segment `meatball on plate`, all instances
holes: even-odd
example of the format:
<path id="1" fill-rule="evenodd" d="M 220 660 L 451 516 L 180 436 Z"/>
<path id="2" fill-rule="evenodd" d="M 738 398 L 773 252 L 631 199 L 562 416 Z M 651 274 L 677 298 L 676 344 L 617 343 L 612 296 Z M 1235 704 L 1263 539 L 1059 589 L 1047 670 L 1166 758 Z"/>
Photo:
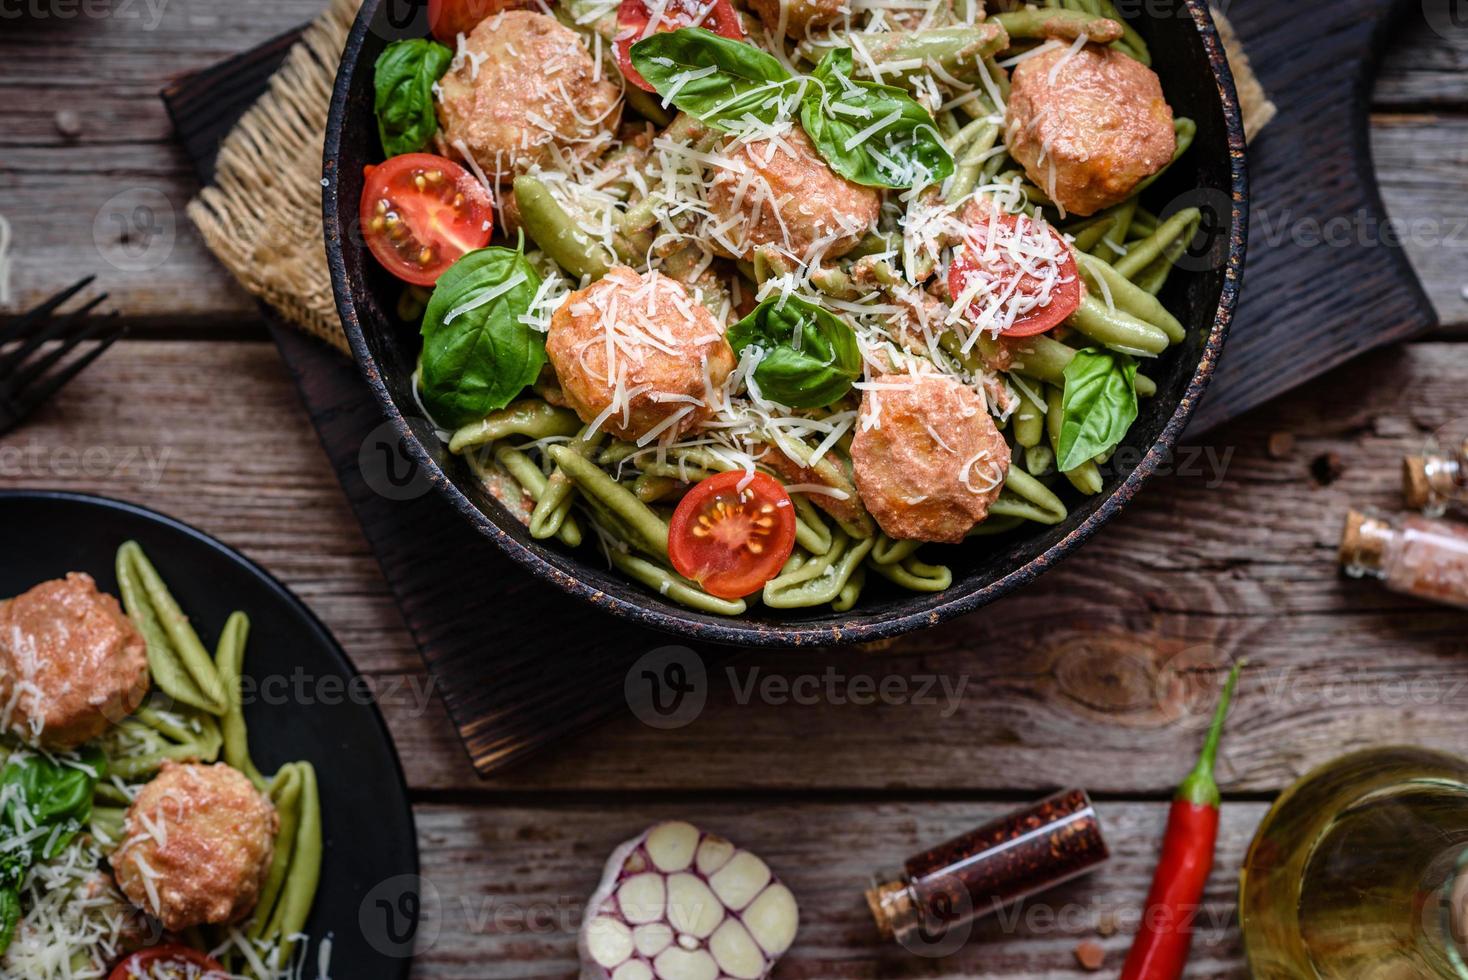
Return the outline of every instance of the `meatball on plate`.
<path id="1" fill-rule="evenodd" d="M 491 12 L 442 40 L 369 31 L 376 5 L 369 0 L 348 44 L 326 142 L 328 243 L 339 309 L 364 373 L 413 456 L 470 523 L 535 572 L 607 609 L 665 629 L 743 644 L 844 642 L 888 636 L 972 609 L 1032 578 L 1081 542 L 1134 495 L 1180 432 L 1211 373 L 1236 302 L 1245 219 L 1242 129 L 1218 39 L 1203 0 L 1186 0 L 1191 17 L 1125 19 L 1113 3 L 933 2 L 909 8 L 804 2 L 553 3 L 549 9 Z M 367 228 L 362 245 L 350 239 L 352 215 Z"/>
<path id="2" fill-rule="evenodd" d="M 400 781 L 392 784 L 392 750 L 370 703 L 331 707 L 307 685 L 332 675 L 339 695 L 348 680 L 336 673 L 344 659 L 326 636 L 326 656 L 300 628 L 314 622 L 278 585 L 221 546 L 141 509 L 75 494 L 0 492 L 0 595 L 15 595 L 0 601 L 0 701 L 5 725 L 0 737 L 0 905 L 0 976 L 42 980 L 220 977 L 291 980 L 317 964 L 386 980 L 402 975 L 402 964 L 357 940 L 356 908 L 364 884 L 414 872 L 417 862 L 396 859 L 414 841 Z M 360 831 L 347 830 L 339 812 L 358 822 L 369 805 L 378 812 Z M 325 873 L 328 846 L 353 866 Z M 262 616 L 259 638 L 251 642 L 251 620 L 236 601 Z M 165 576 L 181 583 L 188 609 L 174 595 Z M 346 744 L 362 762 L 331 758 Z M 298 679 L 278 693 L 269 677 Z M 79 565 L 58 577 L 59 561 Z M 360 795 L 342 780 L 365 782 Z"/>

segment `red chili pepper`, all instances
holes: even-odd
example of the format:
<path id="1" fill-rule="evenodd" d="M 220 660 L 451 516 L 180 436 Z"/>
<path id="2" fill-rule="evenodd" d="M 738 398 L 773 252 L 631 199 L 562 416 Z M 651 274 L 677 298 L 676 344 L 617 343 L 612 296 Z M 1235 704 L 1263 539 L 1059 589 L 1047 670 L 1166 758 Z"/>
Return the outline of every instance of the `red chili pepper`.
<path id="1" fill-rule="evenodd" d="M 1181 977 L 1188 957 L 1193 925 L 1212 866 L 1219 823 L 1221 798 L 1213 773 L 1221 733 L 1243 662 L 1236 663 L 1227 681 L 1197 765 L 1180 786 L 1171 805 L 1161 856 L 1149 893 L 1141 925 L 1122 971 L 1121 980 L 1177 980 Z"/>

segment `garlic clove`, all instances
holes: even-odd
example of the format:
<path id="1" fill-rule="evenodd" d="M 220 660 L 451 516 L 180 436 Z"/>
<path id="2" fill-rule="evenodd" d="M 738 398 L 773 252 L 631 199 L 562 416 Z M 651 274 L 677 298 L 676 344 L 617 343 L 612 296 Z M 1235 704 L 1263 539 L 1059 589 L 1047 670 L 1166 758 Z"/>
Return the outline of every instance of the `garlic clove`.
<path id="1" fill-rule="evenodd" d="M 744 911 L 742 919 L 752 936 L 770 957 L 779 957 L 787 950 L 793 941 L 798 923 L 798 913 L 796 900 L 788 888 L 782 884 L 775 883 L 766 888 Z"/>
<path id="2" fill-rule="evenodd" d="M 617 902 L 625 922 L 631 925 L 637 925 L 663 921 L 666 902 L 666 880 L 663 875 L 652 872 L 645 872 L 626 879 L 617 891 Z"/>
<path id="3" fill-rule="evenodd" d="M 710 887 L 724 905 L 736 911 L 742 910 L 765 888 L 772 878 L 772 874 L 765 862 L 749 852 L 739 852 L 731 857 L 727 863 L 709 878 Z"/>
<path id="4" fill-rule="evenodd" d="M 641 960 L 627 960 L 612 973 L 612 980 L 654 980 L 654 974 L 652 968 L 645 962 Z"/>
<path id="5" fill-rule="evenodd" d="M 664 980 L 716 980 L 719 976 L 719 967 L 712 955 L 707 951 L 702 949 L 689 951 L 673 945 L 654 959 L 653 967 L 656 975 Z"/>
<path id="6" fill-rule="evenodd" d="M 707 884 L 693 874 L 681 873 L 669 877 L 667 881 L 667 921 L 676 932 L 690 935 L 698 939 L 706 939 L 725 917 L 725 906 Z"/>
<path id="7" fill-rule="evenodd" d="M 758 980 L 763 975 L 766 959 L 765 953 L 755 941 L 745 927 L 737 919 L 729 918 L 724 921 L 709 939 L 709 949 L 723 973 L 738 980 Z"/>
<path id="8" fill-rule="evenodd" d="M 696 856 L 696 866 L 698 873 L 707 877 L 722 868 L 734 854 L 736 849 L 732 843 L 722 838 L 710 835 L 700 844 Z"/>
<path id="9" fill-rule="evenodd" d="M 675 821 L 657 825 L 648 832 L 645 848 L 650 860 L 657 869 L 666 873 L 681 871 L 690 866 L 700 841 L 701 835 L 697 828 L 687 822 Z"/>
<path id="10" fill-rule="evenodd" d="M 673 942 L 674 935 L 670 926 L 661 921 L 641 926 L 633 930 L 633 940 L 636 951 L 639 955 L 649 958 L 654 957 Z"/>
<path id="11" fill-rule="evenodd" d="M 683 820 L 658 824 L 617 848 L 607 861 L 601 882 L 589 901 L 580 941 L 583 980 L 764 980 L 794 940 L 800 917 L 793 893 L 776 879 L 766 863 L 721 837 L 705 833 Z"/>
<path id="12" fill-rule="evenodd" d="M 584 932 L 585 944 L 593 960 L 605 968 L 613 968 L 627 960 L 631 955 L 634 949 L 630 928 L 622 921 L 605 916 L 599 916 L 591 920 Z"/>

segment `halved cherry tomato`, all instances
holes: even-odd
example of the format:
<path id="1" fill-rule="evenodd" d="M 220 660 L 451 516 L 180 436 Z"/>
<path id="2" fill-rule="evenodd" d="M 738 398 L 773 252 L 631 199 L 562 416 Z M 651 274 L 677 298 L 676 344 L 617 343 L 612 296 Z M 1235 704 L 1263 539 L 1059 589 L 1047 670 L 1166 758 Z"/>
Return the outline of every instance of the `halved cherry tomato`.
<path id="1" fill-rule="evenodd" d="M 778 574 L 793 550 L 795 536 L 795 514 L 790 498 L 780 483 L 765 473 L 755 472 L 752 477 L 743 470 L 718 474 L 698 482 L 677 506 L 670 523 L 669 548 L 671 562 L 680 575 L 698 582 L 710 595 L 733 600 L 753 593 Z"/>
<path id="2" fill-rule="evenodd" d="M 378 261 L 397 277 L 414 285 L 432 286 L 444 270 L 465 253 L 486 246 L 491 238 L 494 214 L 491 196 L 477 180 L 456 163 L 433 154 L 417 153 L 394 156 L 382 164 L 366 168 L 366 181 L 360 207 L 360 219 L 366 243 Z"/>
<path id="3" fill-rule="evenodd" d="M 456 47 L 457 35 L 461 33 L 467 36 L 482 21 L 504 10 L 528 8 L 534 6 L 533 0 L 429 0 L 428 11 L 430 30 L 435 38 L 451 48 Z"/>
<path id="4" fill-rule="evenodd" d="M 1058 233 L 1047 224 L 1037 223 L 1027 216 L 995 211 L 995 223 L 1000 226 L 999 237 L 1005 239 L 1020 236 L 1034 240 L 1040 235 L 1050 235 L 1065 256 L 1059 263 L 1060 281 L 1051 287 L 1048 303 L 1016 316 L 1013 324 L 1003 331 L 1004 336 L 1021 337 L 1037 335 L 1052 329 L 1072 314 L 1081 304 L 1081 285 L 1074 254 Z M 1043 282 L 1016 264 L 1002 240 L 991 252 L 986 250 L 991 227 L 989 220 L 979 220 L 968 225 L 964 246 L 949 266 L 949 291 L 955 299 L 961 296 L 974 277 L 980 276 L 999 282 L 1002 289 L 1008 289 L 1018 277 L 1015 297 L 1033 298 L 1043 290 Z M 970 307 L 970 317 L 977 319 L 984 315 L 984 307 L 976 300 Z"/>
<path id="5" fill-rule="evenodd" d="M 728 38 L 741 41 L 745 36 L 741 19 L 729 0 L 669 0 L 653 30 L 647 30 L 652 15 L 646 0 L 621 0 L 618 12 L 614 47 L 620 69 L 627 81 L 648 92 L 656 91 L 631 64 L 630 49 L 635 42 L 652 33 L 672 31 L 687 27 L 702 27 Z"/>
<path id="6" fill-rule="evenodd" d="M 221 964 L 195 949 L 178 944 L 164 944 L 138 951 L 123 959 L 109 975 L 109 980 L 225 980 L 230 975 Z"/>

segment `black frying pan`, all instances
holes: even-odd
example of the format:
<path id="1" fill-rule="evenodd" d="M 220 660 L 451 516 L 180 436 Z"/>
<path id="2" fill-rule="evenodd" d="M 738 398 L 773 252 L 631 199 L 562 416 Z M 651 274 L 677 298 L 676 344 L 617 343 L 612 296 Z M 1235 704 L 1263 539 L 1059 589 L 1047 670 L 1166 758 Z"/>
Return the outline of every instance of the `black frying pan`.
<path id="1" fill-rule="evenodd" d="M 1181 201 L 1211 210 L 1215 232 L 1205 261 L 1187 262 L 1172 275 L 1162 298 L 1188 328 L 1188 339 L 1145 368 L 1160 390 L 1145 403 L 1099 496 L 1067 498 L 1071 516 L 1062 524 L 934 552 L 954 573 L 954 585 L 940 594 L 915 594 L 870 581 L 856 609 L 838 614 L 827 608 L 788 612 L 757 608 L 739 619 L 722 618 L 685 609 L 608 570 L 593 549 L 568 550 L 536 539 L 479 485 L 464 463 L 439 444 L 415 404 L 410 381 L 420 346 L 416 325 L 401 323 L 393 313 L 401 287 L 369 255 L 355 228 L 365 166 L 383 159 L 373 112 L 373 64 L 388 41 L 427 35 L 425 6 L 392 0 L 366 0 L 346 44 L 331 106 L 324 155 L 324 210 L 326 241 L 337 305 L 360 368 L 410 457 L 427 470 L 437 489 L 465 519 L 464 533 L 487 536 L 528 571 L 619 616 L 680 635 L 739 645 L 779 646 L 866 641 L 890 637 L 970 612 L 1033 580 L 1075 549 L 1124 507 L 1168 457 L 1214 371 L 1237 302 L 1247 234 L 1247 215 L 1244 137 L 1232 77 L 1204 0 L 1162 5 L 1166 16 L 1143 14 L 1133 22 L 1150 44 L 1157 72 L 1175 112 L 1198 121 L 1198 133 L 1190 152 L 1148 193 L 1154 208 Z"/>

